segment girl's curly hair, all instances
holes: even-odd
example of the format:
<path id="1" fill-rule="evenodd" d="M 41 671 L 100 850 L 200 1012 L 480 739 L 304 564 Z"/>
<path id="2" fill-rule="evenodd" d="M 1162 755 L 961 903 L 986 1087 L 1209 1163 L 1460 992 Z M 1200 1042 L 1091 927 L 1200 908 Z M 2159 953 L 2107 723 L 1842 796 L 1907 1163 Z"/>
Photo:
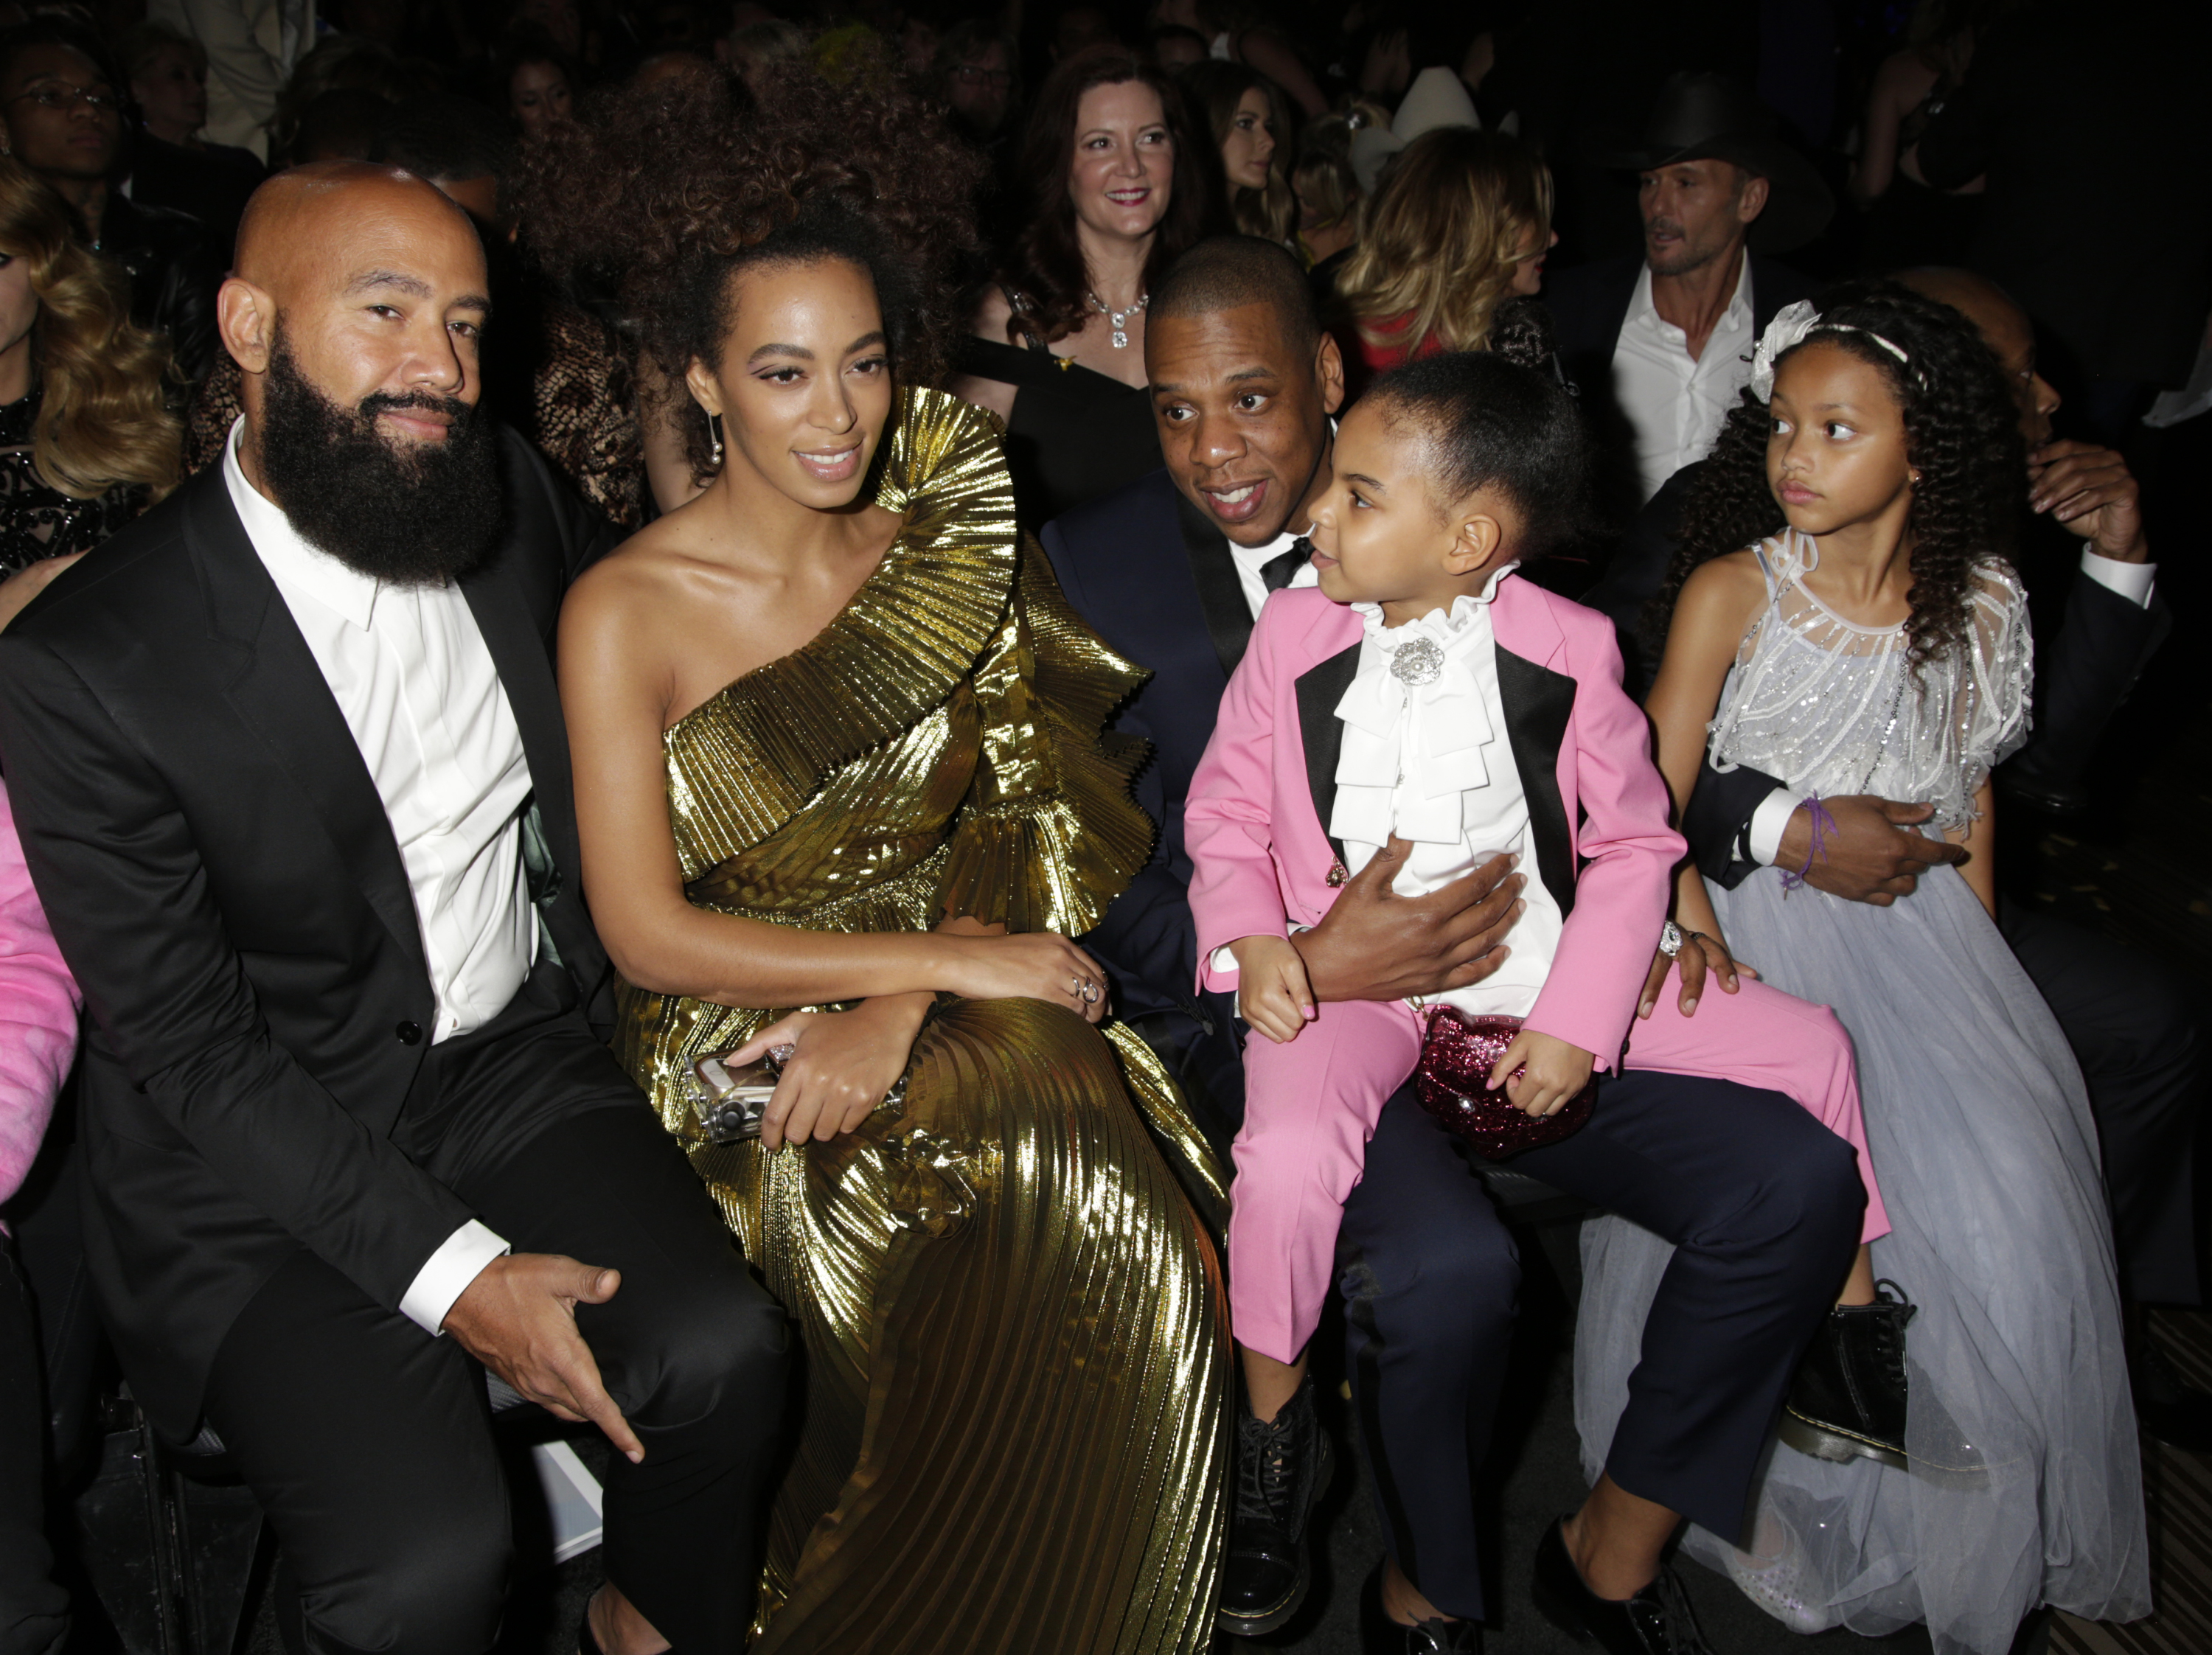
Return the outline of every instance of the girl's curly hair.
<path id="1" fill-rule="evenodd" d="M 1823 322 L 1865 330 L 1894 343 L 1910 360 L 1903 364 L 1863 333 L 1820 330 L 1809 340 L 1845 349 L 1881 372 L 1902 409 L 1908 459 L 1919 474 L 1908 521 L 1911 584 L 1906 634 L 1915 667 L 1960 645 L 1966 639 L 1977 559 L 2011 555 L 2025 471 L 2018 409 L 1996 361 L 1971 322 L 1957 311 L 1892 281 L 1861 281 L 1833 287 L 1814 300 Z M 1782 530 L 1786 521 L 1767 479 L 1768 410 L 1746 389 L 1693 484 L 1668 577 L 1652 606 L 1648 625 L 1660 639 L 1683 585 L 1694 569 L 1709 560 L 1749 547 Z"/>
<path id="2" fill-rule="evenodd" d="M 869 272 L 882 308 L 894 371 L 903 384 L 933 385 L 944 377 L 957 331 L 952 270 L 977 245 L 971 206 L 981 163 L 945 129 L 939 114 L 904 88 L 857 80 L 840 87 L 793 65 L 758 102 L 733 76 L 720 73 L 648 86 L 614 88 L 586 99 L 577 119 L 527 150 L 513 194 L 526 247 L 554 278 L 578 294 L 609 295 L 619 333 L 665 373 L 697 474 L 711 475 L 707 416 L 683 389 L 682 373 L 693 359 L 717 367 L 730 329 L 732 275 L 749 264 L 842 257 Z"/>

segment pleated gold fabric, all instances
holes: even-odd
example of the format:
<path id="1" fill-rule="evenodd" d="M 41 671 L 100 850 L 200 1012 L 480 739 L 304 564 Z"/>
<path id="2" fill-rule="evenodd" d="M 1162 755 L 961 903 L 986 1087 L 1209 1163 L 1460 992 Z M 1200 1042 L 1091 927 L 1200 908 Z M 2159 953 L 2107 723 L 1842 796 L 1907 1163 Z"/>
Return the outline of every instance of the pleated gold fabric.
<path id="1" fill-rule="evenodd" d="M 803 1434 L 775 1509 L 756 1650 L 908 1655 L 1196 1652 L 1209 1646 L 1224 1512 L 1229 1366 L 1218 1261 L 1206 1228 L 1226 1209 L 1223 1180 L 1169 1079 L 1140 1040 L 1036 1001 L 942 1002 L 917 1040 L 903 1105 L 885 1106 L 850 1136 L 771 1153 L 703 1143 L 684 1090 L 690 1064 L 783 1015 L 624 990 L 618 1046 L 803 1335 L 806 1373 Z M 1141 679 L 1068 609 L 1041 554 L 1019 540 L 995 421 L 957 398 L 905 392 L 878 499 L 907 519 L 890 552 L 841 615 L 805 647 L 741 679 L 666 732 L 671 816 L 691 901 L 784 925 L 845 931 L 927 929 L 949 912 L 1025 930 L 1086 931 L 1150 853 L 1152 825 L 1127 797 L 1142 746 L 1100 733 L 1112 706 Z"/>

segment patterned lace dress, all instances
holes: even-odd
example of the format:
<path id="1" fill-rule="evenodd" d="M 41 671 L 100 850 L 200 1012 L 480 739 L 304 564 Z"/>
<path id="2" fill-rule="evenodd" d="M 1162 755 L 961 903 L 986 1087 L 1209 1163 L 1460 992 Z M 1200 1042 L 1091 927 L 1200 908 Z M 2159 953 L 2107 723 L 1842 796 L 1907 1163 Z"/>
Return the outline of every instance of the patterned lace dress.
<path id="1" fill-rule="evenodd" d="M 1943 866 L 1888 908 L 1842 900 L 1762 868 L 1732 891 L 1708 886 L 1731 949 L 1777 988 L 1832 1008 L 1855 1041 L 1868 1141 L 1894 1228 L 1873 1244 L 1873 1264 L 1919 1307 L 1907 1331 L 1909 1472 L 1863 1459 L 1839 1466 L 1775 1446 L 1745 1536 L 1692 1532 L 1687 1544 L 1771 1614 L 1801 1632 L 1842 1624 L 1870 1637 L 1925 1622 L 1940 1655 L 2006 1655 L 2022 1616 L 2045 1602 L 2094 1619 L 2130 1620 L 2149 1610 L 2139 1458 L 2122 1344 L 2114 1257 L 2093 1121 L 2078 1068 L 2050 1010 L 1958 870 Z M 1712 758 L 1779 777 L 1792 791 L 1934 802 L 1939 828 L 1965 824 L 1989 770 L 2027 737 L 2033 658 L 2022 588 L 2002 563 L 1981 564 L 1965 646 L 1912 673 L 1901 627 L 1863 628 L 1832 615 L 1800 582 L 1818 555 L 1813 542 L 1790 533 L 1758 549 L 1770 599 L 1745 636 L 1710 730 Z M 1639 1346 L 1643 1318 L 1672 1249 L 1626 1221 L 1603 1217 L 1585 1226 L 1576 1398 L 1587 1470 L 1601 1467 Z"/>
<path id="2" fill-rule="evenodd" d="M 0 579 L 44 559 L 90 550 L 131 521 L 145 507 L 149 497 L 144 488 L 124 485 L 88 499 L 66 494 L 40 478 L 33 462 L 33 432 L 41 395 L 37 391 L 0 409 Z"/>
<path id="3" fill-rule="evenodd" d="M 1222 1531 L 1229 1368 L 1218 1263 L 1198 1207 L 1219 1216 L 1224 1185 L 1171 1086 L 1139 1040 L 1036 1001 L 942 1001 L 917 1041 L 905 1097 L 845 1137 L 769 1152 L 703 1143 L 683 1086 L 690 1064 L 782 1015 L 623 989 L 617 1050 L 680 1139 L 769 1288 L 796 1319 L 807 1356 L 804 1429 L 773 1515 L 758 1651 L 907 1652 L 1196 1652 L 1209 1646 Z M 906 525 L 848 606 L 810 644 L 732 683 L 665 734 L 671 817 L 693 903 L 793 927 L 852 932 L 927 929 L 949 908 L 1022 931 L 1085 931 L 1148 855 L 1152 826 L 1127 796 L 1142 745 L 1100 736 L 1109 711 L 1140 679 L 1068 609 L 1035 546 L 1017 537 L 1009 480 L 991 415 L 938 392 L 906 392 L 878 497 Z"/>

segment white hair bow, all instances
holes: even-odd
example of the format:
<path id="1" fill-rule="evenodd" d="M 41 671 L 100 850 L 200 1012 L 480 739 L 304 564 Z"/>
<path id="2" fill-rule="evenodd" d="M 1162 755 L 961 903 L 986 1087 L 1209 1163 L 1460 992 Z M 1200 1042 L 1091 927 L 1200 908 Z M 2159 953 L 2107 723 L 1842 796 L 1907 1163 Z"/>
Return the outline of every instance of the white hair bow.
<path id="1" fill-rule="evenodd" d="M 1753 354 L 1749 387 L 1756 400 L 1764 403 L 1771 399 L 1777 361 L 1816 331 L 1847 332 L 1862 335 L 1893 357 L 1901 365 L 1910 365 L 1910 357 L 1903 349 L 1873 330 L 1850 324 L 1826 322 L 1809 300 L 1799 300 L 1783 308 L 1771 320 Z"/>

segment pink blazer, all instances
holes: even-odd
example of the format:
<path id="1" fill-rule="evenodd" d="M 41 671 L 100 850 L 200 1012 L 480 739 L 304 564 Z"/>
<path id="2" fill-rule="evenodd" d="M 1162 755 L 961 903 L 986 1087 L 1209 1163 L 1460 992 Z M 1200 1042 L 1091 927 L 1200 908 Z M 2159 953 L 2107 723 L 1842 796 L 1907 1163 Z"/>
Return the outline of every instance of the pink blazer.
<path id="1" fill-rule="evenodd" d="M 1650 755 L 1648 721 L 1622 688 L 1622 664 L 1610 621 L 1516 576 L 1506 579 L 1492 602 L 1504 729 L 1529 803 L 1535 869 L 1565 916 L 1558 957 L 1525 1025 L 1595 1053 L 1601 1068 L 1613 1068 L 1624 1046 L 1668 906 L 1672 871 L 1686 847 L 1668 825 L 1669 797 Z M 1228 991 L 1235 980 L 1211 970 L 1212 951 L 1244 936 L 1287 934 L 1287 921 L 1317 924 L 1338 894 L 1327 881 L 1342 851 L 1327 834 L 1342 731 L 1334 710 L 1355 674 L 1362 630 L 1358 615 L 1310 587 L 1271 596 L 1224 696 L 1212 738 L 1193 779 L 1185 818 L 1201 987 Z"/>
<path id="2" fill-rule="evenodd" d="M 0 1202 L 14 1195 L 38 1152 L 58 1090 L 75 1058 L 80 996 L 51 933 L 27 872 L 3 782 L 0 782 Z"/>

